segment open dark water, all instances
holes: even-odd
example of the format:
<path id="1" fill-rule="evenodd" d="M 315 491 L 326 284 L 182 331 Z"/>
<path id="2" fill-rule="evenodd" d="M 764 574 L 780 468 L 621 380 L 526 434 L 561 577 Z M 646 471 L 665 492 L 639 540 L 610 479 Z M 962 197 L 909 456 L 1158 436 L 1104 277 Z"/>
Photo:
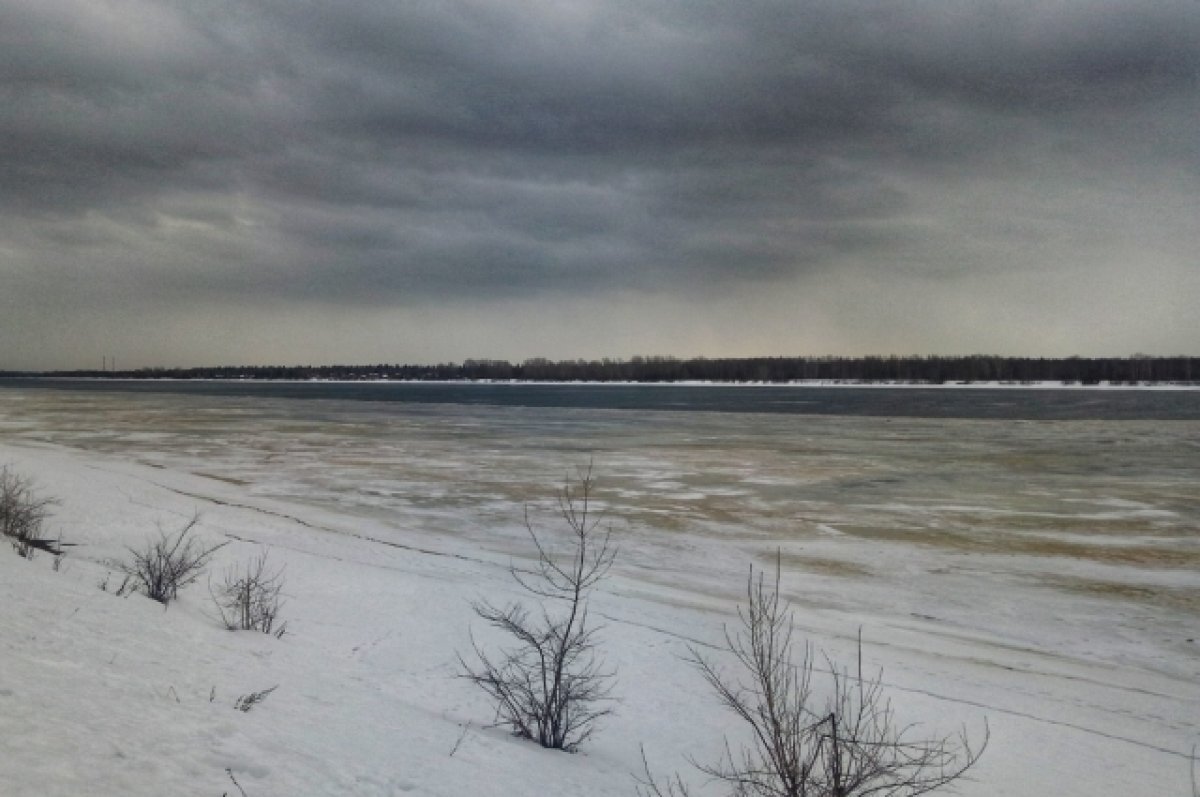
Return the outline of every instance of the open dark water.
<path id="1" fill-rule="evenodd" d="M 1038 420 L 1200 420 L 1200 390 L 992 388 L 953 389 L 932 387 L 849 387 L 688 385 L 354 382 L 315 382 L 51 379 L 0 379 L 0 388 L 45 388 L 78 391 L 100 391 L 436 404 L 659 411 L 690 411 L 884 417 Z"/>

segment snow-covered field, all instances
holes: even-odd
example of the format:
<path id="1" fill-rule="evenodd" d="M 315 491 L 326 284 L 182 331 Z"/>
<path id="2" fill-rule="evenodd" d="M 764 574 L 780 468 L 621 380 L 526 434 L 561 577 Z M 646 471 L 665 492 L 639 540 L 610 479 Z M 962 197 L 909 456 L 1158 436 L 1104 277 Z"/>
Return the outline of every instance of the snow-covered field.
<path id="1" fill-rule="evenodd" d="M 897 714 L 934 736 L 991 728 L 990 747 L 959 793 L 967 795 L 1181 795 L 1188 793 L 1188 754 L 1200 735 L 1200 426 L 1186 422 L 1052 423 L 821 418 L 432 406 L 381 407 L 367 403 L 0 390 L 0 459 L 58 500 L 49 528 L 76 545 L 56 571 L 46 554 L 30 562 L 0 551 L 0 795 L 234 795 L 229 768 L 247 795 L 632 795 L 642 744 L 656 772 L 680 771 L 700 795 L 724 793 L 691 769 L 687 757 L 709 762 L 742 733 L 682 658 L 688 644 L 716 645 L 735 612 L 747 567 L 780 551 L 800 633 L 835 657 L 848 662 L 861 627 L 867 668 L 881 668 Z M 469 649 L 469 630 L 486 640 L 470 601 L 519 597 L 505 569 L 525 553 L 522 506 L 548 535 L 557 530 L 547 504 L 564 473 L 590 457 L 622 551 L 615 570 L 592 599 L 592 615 L 603 619 L 602 653 L 618 673 L 616 711 L 578 755 L 544 751 L 496 729 L 485 695 L 458 676 L 456 653 Z M 223 631 L 202 582 L 166 609 L 140 596 L 116 597 L 111 563 L 162 528 L 177 529 L 199 511 L 202 539 L 225 542 L 212 572 L 265 551 L 286 570 L 288 636 Z M 279 686 L 250 713 L 233 709 L 238 696 Z"/>

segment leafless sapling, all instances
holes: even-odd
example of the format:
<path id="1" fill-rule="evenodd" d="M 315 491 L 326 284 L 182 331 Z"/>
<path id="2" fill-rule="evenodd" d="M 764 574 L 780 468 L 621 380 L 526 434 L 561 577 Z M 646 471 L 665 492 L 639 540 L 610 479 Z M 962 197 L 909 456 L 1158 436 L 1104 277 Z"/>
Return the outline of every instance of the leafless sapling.
<path id="1" fill-rule="evenodd" d="M 511 576 L 524 591 L 540 601 L 534 611 L 517 602 L 502 606 L 485 601 L 474 604 L 475 613 L 488 624 L 513 638 L 515 644 L 496 653 L 488 653 L 471 637 L 476 662 L 470 665 L 459 655 L 463 676 L 481 687 L 495 702 L 498 723 L 547 748 L 573 751 L 592 734 L 597 720 L 611 712 L 611 685 L 615 674 L 606 668 L 596 653 L 596 626 L 589 625 L 587 597 L 592 587 L 607 574 L 618 551 L 611 543 L 611 529 L 593 507 L 593 483 L 590 465 L 574 482 L 568 477 L 557 497 L 559 515 L 569 531 L 567 549 L 559 554 L 534 528 L 526 508 L 525 526 L 537 556 L 532 571 L 510 566 Z"/>
<path id="2" fill-rule="evenodd" d="M 914 726 L 899 724 L 882 687 L 881 675 L 870 676 L 863 672 L 861 637 L 858 643 L 856 668 L 852 671 L 823 656 L 825 667 L 819 668 L 811 645 L 798 652 L 793 639 L 794 622 L 790 607 L 779 596 L 780 566 L 777 560 L 773 585 L 752 569 L 747 584 L 747 604 L 739 609 L 739 630 L 725 632 L 724 648 L 736 661 L 738 676 L 731 676 L 693 648 L 690 658 L 720 699 L 748 728 L 751 741 L 737 753 L 727 744 L 725 756 L 715 764 L 695 764 L 704 774 L 728 784 L 738 797 L 864 797 L 868 795 L 911 797 L 939 790 L 957 781 L 975 764 L 989 740 L 985 722 L 983 742 L 972 747 L 965 730 L 956 736 L 925 738 L 915 736 Z M 644 760 L 644 779 L 639 779 L 642 794 L 651 797 L 687 797 L 687 786 L 677 775 L 663 784 L 656 782 Z M 813 680 L 818 669 L 828 669 L 828 692 L 822 702 L 815 697 Z"/>
<path id="3" fill-rule="evenodd" d="M 204 571 L 214 554 L 227 543 L 209 546 L 199 543 L 191 534 L 201 519 L 197 513 L 178 533 L 170 534 L 159 527 L 158 539 L 148 542 L 142 549 L 128 548 L 133 559 L 118 566 L 128 578 L 132 588 L 165 605 L 176 598 L 179 589 L 196 581 Z"/>
<path id="4" fill-rule="evenodd" d="M 287 622 L 279 623 L 279 612 L 283 604 L 280 594 L 284 583 L 282 569 L 273 570 L 268 565 L 266 552 L 251 560 L 242 567 L 234 566 L 227 570 L 222 584 L 214 591 L 210 583 L 210 593 L 225 626 L 231 630 L 253 630 L 280 637 L 286 632 Z"/>

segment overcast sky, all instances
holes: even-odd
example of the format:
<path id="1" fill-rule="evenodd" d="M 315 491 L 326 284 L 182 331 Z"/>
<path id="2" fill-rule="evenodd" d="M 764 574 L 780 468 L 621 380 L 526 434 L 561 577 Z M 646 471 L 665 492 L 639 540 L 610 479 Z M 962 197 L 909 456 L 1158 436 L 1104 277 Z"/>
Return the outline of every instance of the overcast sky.
<path id="1" fill-rule="evenodd" d="M 109 355 L 125 366 L 458 360 L 469 357 L 921 353 L 1071 355 L 1200 353 L 1200 0 L 891 0 L 524 0 L 0 0 L 0 368 L 92 367 Z"/>

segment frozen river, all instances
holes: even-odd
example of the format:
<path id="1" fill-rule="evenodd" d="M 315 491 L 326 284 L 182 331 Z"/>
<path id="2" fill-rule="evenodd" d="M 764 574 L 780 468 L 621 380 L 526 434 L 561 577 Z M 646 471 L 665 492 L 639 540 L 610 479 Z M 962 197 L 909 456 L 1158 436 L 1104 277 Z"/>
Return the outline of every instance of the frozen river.
<path id="1" fill-rule="evenodd" d="M 385 541 L 418 536 L 428 548 L 518 554 L 524 549 L 523 506 L 546 501 L 567 474 L 593 461 L 600 499 L 622 538 L 624 573 L 684 590 L 736 597 L 746 564 L 783 553 L 786 589 L 800 604 L 984 636 L 993 642 L 1124 664 L 1200 680 L 1200 422 L 1173 420 L 1030 420 L 815 415 L 744 412 L 704 412 L 315 399 L 148 392 L 0 389 L 0 439 L 12 443 L 47 443 L 128 458 L 151 466 L 187 471 L 252 497 L 275 499 L 356 518 L 365 535 Z M 891 390 L 881 403 L 900 402 L 914 391 Z"/>

